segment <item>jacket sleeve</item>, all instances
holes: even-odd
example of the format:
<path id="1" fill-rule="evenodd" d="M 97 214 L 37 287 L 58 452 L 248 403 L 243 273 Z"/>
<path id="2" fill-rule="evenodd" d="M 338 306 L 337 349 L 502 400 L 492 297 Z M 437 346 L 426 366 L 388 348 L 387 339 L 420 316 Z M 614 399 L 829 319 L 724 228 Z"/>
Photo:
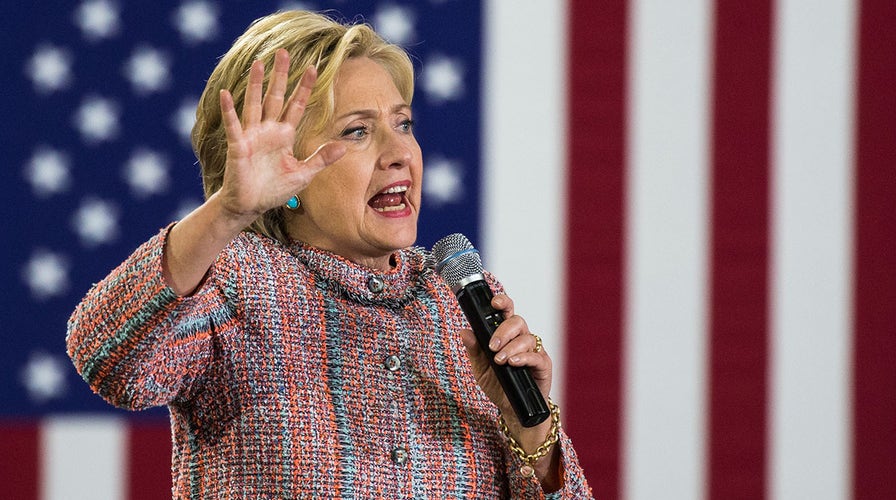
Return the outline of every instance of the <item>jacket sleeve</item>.
<path id="1" fill-rule="evenodd" d="M 168 228 L 144 243 L 100 283 L 93 286 L 75 310 L 69 321 L 66 340 L 67 351 L 77 370 L 93 390 L 114 406 L 129 409 L 140 409 L 167 404 L 181 397 L 187 397 L 192 386 L 210 363 L 214 334 L 234 326 L 237 311 L 220 286 L 214 285 L 215 265 L 199 290 L 191 297 L 180 297 L 163 281 L 162 256 Z"/>
<path id="2" fill-rule="evenodd" d="M 560 465 L 563 488 L 555 492 L 544 494 L 540 483 L 536 477 L 525 477 L 520 471 L 526 464 L 507 447 L 507 473 L 512 498 L 556 500 L 582 500 L 594 498 L 574 450 L 570 439 L 561 427 L 558 443 L 560 450 Z"/>

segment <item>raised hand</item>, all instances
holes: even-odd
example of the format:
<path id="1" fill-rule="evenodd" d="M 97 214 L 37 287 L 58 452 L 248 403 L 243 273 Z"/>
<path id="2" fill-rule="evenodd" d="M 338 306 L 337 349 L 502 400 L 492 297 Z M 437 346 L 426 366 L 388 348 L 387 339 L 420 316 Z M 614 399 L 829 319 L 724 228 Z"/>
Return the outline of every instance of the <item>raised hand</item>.
<path id="1" fill-rule="evenodd" d="M 306 187 L 318 172 L 341 157 L 345 152 L 345 147 L 338 143 L 325 143 L 305 160 L 295 159 L 296 129 L 302 117 L 317 76 L 316 68 L 312 66 L 306 69 L 300 81 L 288 99 L 284 99 L 288 79 L 289 57 L 287 50 L 279 49 L 276 54 L 267 90 L 262 97 L 265 64 L 258 60 L 251 66 L 242 112 L 242 121 L 236 111 L 233 97 L 226 89 L 220 92 L 220 103 L 227 140 L 227 159 L 222 187 L 219 196 L 223 207 L 234 215 L 252 220 L 266 211 L 280 205 Z"/>
<path id="2" fill-rule="evenodd" d="M 235 237 L 267 210 L 279 206 L 306 187 L 318 172 L 345 155 L 345 146 L 338 143 L 325 143 L 306 159 L 297 161 L 293 153 L 296 142 L 296 129 L 302 117 L 317 76 L 316 69 L 310 66 L 289 98 L 285 99 L 289 62 L 288 53 L 282 49 L 277 52 L 267 91 L 262 99 L 264 64 L 256 61 L 251 68 L 242 112 L 243 120 L 237 115 L 232 95 L 227 90 L 221 90 L 220 103 L 227 141 L 227 159 L 222 187 L 200 206 L 171 228 L 164 251 L 163 272 L 167 284 L 179 295 L 191 294 L 198 287 L 220 251 Z"/>

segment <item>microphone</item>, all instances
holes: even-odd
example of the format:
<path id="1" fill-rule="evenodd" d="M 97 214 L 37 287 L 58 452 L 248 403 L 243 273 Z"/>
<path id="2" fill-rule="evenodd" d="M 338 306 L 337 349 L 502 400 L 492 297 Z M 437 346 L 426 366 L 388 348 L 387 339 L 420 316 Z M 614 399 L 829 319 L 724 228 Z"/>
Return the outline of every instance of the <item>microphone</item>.
<path id="1" fill-rule="evenodd" d="M 532 427 L 542 422 L 550 415 L 550 411 L 528 368 L 512 366 L 508 364 L 500 365 L 494 362 L 495 353 L 488 347 L 493 333 L 504 320 L 502 313 L 491 306 L 493 294 L 485 278 L 479 253 L 464 235 L 456 233 L 444 237 L 433 245 L 432 253 L 436 271 L 447 283 L 455 294 L 482 350 L 490 357 L 491 366 L 501 385 L 519 420 L 526 427 Z"/>

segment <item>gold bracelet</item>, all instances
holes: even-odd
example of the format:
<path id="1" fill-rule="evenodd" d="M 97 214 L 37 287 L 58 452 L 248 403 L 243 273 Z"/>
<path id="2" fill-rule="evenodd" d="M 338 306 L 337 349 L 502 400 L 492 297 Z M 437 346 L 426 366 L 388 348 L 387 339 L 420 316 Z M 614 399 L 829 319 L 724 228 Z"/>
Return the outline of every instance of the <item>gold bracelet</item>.
<path id="1" fill-rule="evenodd" d="M 551 449 L 559 440 L 560 418 L 560 414 L 559 407 L 548 398 L 548 404 L 550 408 L 552 421 L 549 433 L 545 441 L 536 448 L 535 452 L 531 454 L 527 454 L 517 440 L 512 436 L 503 416 L 499 417 L 500 428 L 502 432 L 508 440 L 510 449 L 524 462 L 528 465 L 528 469 L 524 468 L 520 470 L 524 476 L 531 477 L 534 473 L 534 466 L 537 460 L 547 455 Z"/>

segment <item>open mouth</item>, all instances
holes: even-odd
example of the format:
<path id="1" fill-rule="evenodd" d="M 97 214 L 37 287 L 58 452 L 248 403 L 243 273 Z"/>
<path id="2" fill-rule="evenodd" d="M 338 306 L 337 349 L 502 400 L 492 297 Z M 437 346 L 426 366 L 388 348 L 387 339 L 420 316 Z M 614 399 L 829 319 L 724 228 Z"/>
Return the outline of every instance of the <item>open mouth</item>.
<path id="1" fill-rule="evenodd" d="M 392 185 L 374 196 L 368 201 L 368 205 L 377 211 L 382 213 L 399 211 L 404 210 L 407 206 L 405 195 L 408 189 L 408 185 Z"/>

